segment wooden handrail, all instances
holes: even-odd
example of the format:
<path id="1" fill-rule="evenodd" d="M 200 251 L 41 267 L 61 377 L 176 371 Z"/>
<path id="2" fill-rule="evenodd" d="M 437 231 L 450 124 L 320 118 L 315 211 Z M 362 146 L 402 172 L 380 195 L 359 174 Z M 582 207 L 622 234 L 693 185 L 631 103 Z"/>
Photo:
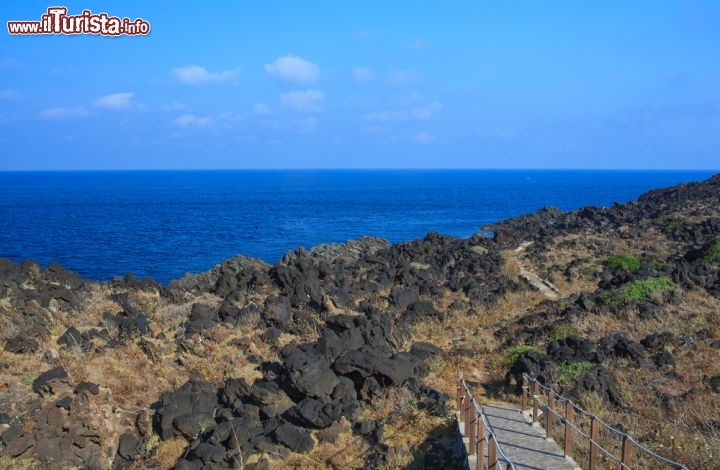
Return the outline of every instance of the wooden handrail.
<path id="1" fill-rule="evenodd" d="M 484 468 L 484 447 L 487 443 L 487 470 L 500 470 L 504 464 L 504 470 L 516 470 L 515 466 L 509 459 L 501 447 L 482 407 L 478 405 L 462 375 L 460 373 L 457 387 L 456 402 L 460 420 L 464 425 L 465 436 L 469 439 L 468 455 L 477 455 L 478 468 Z"/>
<path id="2" fill-rule="evenodd" d="M 552 437 L 554 425 L 554 416 L 559 416 L 564 427 L 564 443 L 563 450 L 566 457 L 571 456 L 575 434 L 582 436 L 588 441 L 590 449 L 588 461 L 588 469 L 593 470 L 597 468 L 600 452 L 617 463 L 620 470 L 628 470 L 633 468 L 634 457 L 638 452 L 650 457 L 660 464 L 679 470 L 689 470 L 686 466 L 661 456 L 643 446 L 629 435 L 605 423 L 597 416 L 586 411 L 565 397 L 560 395 L 549 387 L 543 385 L 535 378 L 523 373 L 522 400 L 522 407 L 523 411 L 530 409 L 533 423 L 539 422 L 539 407 L 544 406 L 546 410 L 545 428 L 547 437 Z M 617 456 L 602 446 L 600 431 L 603 428 L 617 436 L 621 441 L 620 455 Z M 589 436 L 574 425 L 576 416 L 586 417 L 590 419 L 590 431 Z M 558 410 L 556 404 L 563 403 L 564 410 Z M 545 403 L 542 402 L 542 395 L 546 396 Z"/>

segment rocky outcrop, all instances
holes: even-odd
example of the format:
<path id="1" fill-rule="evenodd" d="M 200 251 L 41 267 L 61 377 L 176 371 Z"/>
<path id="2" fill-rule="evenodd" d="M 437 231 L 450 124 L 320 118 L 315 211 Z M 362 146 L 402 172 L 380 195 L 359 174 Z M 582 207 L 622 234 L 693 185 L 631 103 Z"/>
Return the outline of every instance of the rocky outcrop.
<path id="1" fill-rule="evenodd" d="M 109 468 L 108 456 L 114 453 L 119 434 L 122 427 L 121 421 L 114 413 L 112 401 L 108 390 L 88 382 L 74 383 L 64 369 L 58 367 L 42 373 L 33 383 L 33 388 L 43 399 L 35 401 L 29 415 L 24 422 L 17 418 L 13 419 L 7 429 L 2 434 L 3 452 L 13 459 L 32 458 L 49 468 L 67 468 L 72 467 L 95 468 Z"/>
<path id="2" fill-rule="evenodd" d="M 240 454 L 244 459 L 255 453 L 285 454 L 290 451 L 307 453 L 317 444 L 312 433 L 337 425 L 344 421 L 361 430 L 364 425 L 359 412 L 363 405 L 384 394 L 388 387 L 408 386 L 427 408 L 439 414 L 447 412 L 446 403 L 449 397 L 418 383 L 428 370 L 420 356 L 429 357 L 440 352 L 427 345 L 416 345 L 415 354 L 397 351 L 393 337 L 396 328 L 387 314 L 373 316 L 339 315 L 326 317 L 326 326 L 317 340 L 301 344 L 288 344 L 278 351 L 282 362 L 264 364 L 265 375 L 251 384 L 242 379 L 229 380 L 219 389 L 198 378 L 193 378 L 174 392 L 162 394 L 154 423 L 162 440 L 182 437 L 190 442 L 188 451 L 179 466 L 190 468 L 212 465 L 216 468 L 233 468 Z"/>

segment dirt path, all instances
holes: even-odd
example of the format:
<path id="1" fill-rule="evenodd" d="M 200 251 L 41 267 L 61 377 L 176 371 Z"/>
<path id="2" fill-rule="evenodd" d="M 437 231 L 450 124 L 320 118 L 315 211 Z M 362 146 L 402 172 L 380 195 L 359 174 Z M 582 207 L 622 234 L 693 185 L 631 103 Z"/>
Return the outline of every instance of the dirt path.
<path id="1" fill-rule="evenodd" d="M 529 282 L 534 287 L 549 299 L 554 300 L 558 299 L 560 296 L 560 291 L 552 284 L 548 281 L 543 279 L 533 272 L 525 268 L 520 260 L 518 255 L 524 252 L 526 248 L 534 243 L 529 241 L 528 242 L 524 242 L 513 251 L 515 261 L 516 261 L 520 269 L 520 276 Z"/>

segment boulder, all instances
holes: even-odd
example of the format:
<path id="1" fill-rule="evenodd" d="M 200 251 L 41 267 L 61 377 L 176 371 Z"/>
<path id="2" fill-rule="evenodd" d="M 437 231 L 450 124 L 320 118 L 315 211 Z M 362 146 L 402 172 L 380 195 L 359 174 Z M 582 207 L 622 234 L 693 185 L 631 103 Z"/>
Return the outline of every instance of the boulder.
<path id="1" fill-rule="evenodd" d="M 197 437 L 199 434 L 211 429 L 215 426 L 214 412 L 191 412 L 183 414 L 174 417 L 172 422 L 173 428 L 186 438 L 191 439 Z"/>
<path id="2" fill-rule="evenodd" d="M 185 328 L 187 334 L 202 334 L 205 332 L 209 332 L 219 321 L 218 313 L 209 306 L 201 303 L 195 303 L 192 307 L 191 312 L 186 323 Z"/>
<path id="3" fill-rule="evenodd" d="M 187 437 L 193 437 L 202 427 L 193 425 L 193 418 L 201 421 L 205 429 L 213 424 L 209 421 L 215 414 L 218 403 L 216 391 L 212 384 L 195 377 L 193 377 L 176 391 L 163 393 L 160 398 L 160 403 L 158 411 L 158 419 L 160 430 L 160 436 L 164 441 L 175 436 L 183 435 Z"/>
<path id="4" fill-rule="evenodd" d="M 293 451 L 302 453 L 310 451 L 314 446 L 314 442 L 309 431 L 303 429 L 288 422 L 284 422 L 278 426 L 274 433 L 276 440 Z"/>
<path id="5" fill-rule="evenodd" d="M 21 333 L 8 340 L 5 345 L 4 350 L 16 354 L 24 354 L 37 352 L 40 348 L 40 343 L 35 339 L 25 334 Z"/>
<path id="6" fill-rule="evenodd" d="M 431 358 L 442 356 L 442 350 L 432 344 L 425 342 L 417 342 L 413 344 L 410 350 L 410 354 L 424 361 Z"/>
<path id="7" fill-rule="evenodd" d="M 303 350 L 295 346 L 289 345 L 280 350 L 281 356 L 283 357 L 285 366 L 288 372 L 289 381 L 295 391 L 301 395 L 305 396 L 316 397 L 329 396 L 333 391 L 339 382 L 337 376 L 330 368 L 326 359 L 315 352 L 314 345 L 306 345 Z"/>
<path id="8" fill-rule="evenodd" d="M 61 367 L 55 367 L 39 375 L 33 382 L 32 388 L 37 393 L 43 396 L 55 393 L 62 389 L 67 388 L 69 376 L 66 370 Z"/>
<path id="9" fill-rule="evenodd" d="M 573 397 L 581 399 L 584 393 L 592 392 L 599 396 L 602 400 L 610 403 L 618 407 L 622 407 L 622 396 L 618 382 L 614 375 L 602 365 L 597 365 L 582 374 L 575 383 L 574 387 L 571 393 Z"/>
<path id="10" fill-rule="evenodd" d="M 571 336 L 566 338 L 560 339 L 552 342 L 547 345 L 547 356 L 555 362 L 559 364 L 586 361 L 596 363 L 600 363 L 604 360 L 604 356 L 591 341 L 575 336 Z"/>
<path id="11" fill-rule="evenodd" d="M 267 299 L 265 304 L 265 308 L 261 316 L 262 318 L 268 326 L 274 326 L 284 330 L 292 316 L 291 307 L 289 299 L 286 297 L 275 296 Z"/>
<path id="12" fill-rule="evenodd" d="M 678 340 L 672 332 L 666 331 L 659 333 L 654 333 L 650 334 L 644 338 L 641 342 L 642 346 L 648 349 L 658 350 L 663 348 L 673 343 Z"/>
<path id="13" fill-rule="evenodd" d="M 322 429 L 326 428 L 339 419 L 342 414 L 342 407 L 339 402 L 326 402 L 312 398 L 306 398 L 292 408 L 288 410 L 287 417 L 293 421 L 303 426 L 318 429 Z"/>
<path id="14" fill-rule="evenodd" d="M 358 350 L 349 351 L 336 360 L 333 366 L 334 370 L 342 375 L 357 374 L 361 377 L 374 377 L 383 385 L 395 385 L 400 386 L 411 377 L 422 376 L 426 375 L 427 371 L 422 361 L 407 353 L 400 353 L 391 358 L 376 349 L 366 346 Z"/>
<path id="15" fill-rule="evenodd" d="M 523 374 L 526 374 L 531 377 L 540 378 L 543 372 L 543 357 L 535 351 L 530 351 L 524 352 L 518 356 L 506 375 L 506 381 L 509 386 L 514 379 L 516 386 L 516 390 L 518 393 L 522 391 L 523 379 Z"/>
<path id="16" fill-rule="evenodd" d="M 606 336 L 599 341 L 599 348 L 604 354 L 609 356 L 629 358 L 637 364 L 635 365 L 640 365 L 645 356 L 645 350 L 641 344 L 627 338 L 623 333 L 619 332 Z"/>
<path id="17" fill-rule="evenodd" d="M 415 322 L 422 321 L 433 318 L 437 318 L 440 319 L 444 317 L 442 313 L 438 311 L 430 301 L 416 301 L 408 306 L 403 316 L 404 321 L 411 322 Z"/>
<path id="18" fill-rule="evenodd" d="M 74 327 L 69 327 L 58 339 L 56 344 L 70 348 L 77 347 L 82 351 L 85 352 L 91 351 L 92 347 L 88 333 L 82 333 Z"/>

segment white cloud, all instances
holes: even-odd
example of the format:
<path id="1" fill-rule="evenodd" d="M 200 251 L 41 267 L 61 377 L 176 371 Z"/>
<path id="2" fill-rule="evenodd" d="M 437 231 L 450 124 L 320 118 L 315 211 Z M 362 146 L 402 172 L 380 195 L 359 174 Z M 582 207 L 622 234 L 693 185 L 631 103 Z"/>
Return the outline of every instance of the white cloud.
<path id="1" fill-rule="evenodd" d="M 114 110 L 125 109 L 131 107 L 131 101 L 134 95 L 133 91 L 123 93 L 115 93 L 98 98 L 93 104 L 95 107 Z"/>
<path id="2" fill-rule="evenodd" d="M 7 89 L 3 90 L 0 90 L 0 100 L 9 101 L 19 101 L 23 98 L 21 94 L 14 90 Z"/>
<path id="3" fill-rule="evenodd" d="M 384 33 L 382 31 L 364 30 L 363 31 L 359 31 L 353 34 L 353 38 L 357 40 L 364 41 L 374 41 L 379 39 L 383 37 Z"/>
<path id="4" fill-rule="evenodd" d="M 369 83 L 375 79 L 375 73 L 370 69 L 363 67 L 357 67 L 352 70 L 352 73 L 354 80 L 360 83 Z"/>
<path id="5" fill-rule="evenodd" d="M 184 103 L 178 102 L 171 102 L 162 107 L 164 108 L 162 109 L 169 110 L 182 110 L 186 109 L 186 107 Z"/>
<path id="6" fill-rule="evenodd" d="M 404 110 L 384 110 L 382 111 L 377 111 L 365 114 L 363 117 L 364 120 L 369 121 L 378 122 L 382 122 L 399 121 L 408 120 L 409 116 L 408 112 Z"/>
<path id="7" fill-rule="evenodd" d="M 431 118 L 434 114 L 442 109 L 441 103 L 437 101 L 433 101 L 424 105 L 416 107 L 411 110 L 411 115 L 413 119 L 420 120 L 427 120 Z"/>
<path id="8" fill-rule="evenodd" d="M 316 121 L 314 117 L 307 117 L 305 118 L 287 120 L 267 120 L 260 122 L 260 125 L 274 130 L 290 132 L 295 132 L 301 134 L 307 134 L 315 132 L 316 126 Z"/>
<path id="9" fill-rule="evenodd" d="M 431 119 L 435 113 L 442 109 L 441 103 L 437 101 L 433 101 L 421 105 L 406 109 L 398 109 L 377 111 L 365 114 L 362 118 L 366 121 L 377 122 L 408 121 L 422 121 Z"/>
<path id="10" fill-rule="evenodd" d="M 320 105 L 324 102 L 325 96 L 321 91 L 308 89 L 303 91 L 295 91 L 283 94 L 280 98 L 281 102 L 285 105 L 296 110 L 306 112 L 316 112 L 321 110 Z"/>
<path id="11" fill-rule="evenodd" d="M 413 140 L 418 143 L 421 144 L 425 145 L 429 144 L 433 142 L 435 138 L 434 135 L 429 132 L 425 131 L 423 131 L 413 136 Z"/>
<path id="12" fill-rule="evenodd" d="M 51 108 L 41 111 L 39 115 L 41 119 L 50 120 L 64 120 L 77 119 L 86 117 L 90 114 L 87 109 L 83 107 L 69 108 L 58 107 L 56 108 Z"/>
<path id="13" fill-rule="evenodd" d="M 403 86 L 412 85 L 420 82 L 424 79 L 423 75 L 416 71 L 412 70 L 397 70 L 389 73 L 386 78 L 385 82 L 389 85 L 396 86 Z"/>
<path id="14" fill-rule="evenodd" d="M 171 124 L 178 127 L 185 128 L 195 127 L 196 128 L 206 128 L 212 126 L 214 122 L 213 118 L 209 116 L 203 117 L 199 117 L 189 113 L 185 113 L 172 121 Z"/>
<path id="15" fill-rule="evenodd" d="M 300 57 L 292 55 L 286 55 L 278 58 L 272 63 L 265 65 L 265 70 L 270 74 L 288 82 L 303 84 L 312 83 L 316 81 L 319 75 L 318 67 L 314 64 Z"/>
<path id="16" fill-rule="evenodd" d="M 227 70 L 215 73 L 208 72 L 205 68 L 197 65 L 192 65 L 184 67 L 172 69 L 172 73 L 181 83 L 189 85 L 214 84 L 227 82 L 231 80 L 237 75 L 237 71 L 233 70 Z"/>
<path id="17" fill-rule="evenodd" d="M 266 115 L 271 113 L 272 112 L 271 107 L 264 103 L 256 103 L 253 107 L 253 111 L 258 115 Z"/>
<path id="18" fill-rule="evenodd" d="M 425 50 L 430 48 L 429 44 L 427 42 L 420 38 L 416 38 L 404 44 L 404 48 L 408 49 L 417 50 Z"/>

